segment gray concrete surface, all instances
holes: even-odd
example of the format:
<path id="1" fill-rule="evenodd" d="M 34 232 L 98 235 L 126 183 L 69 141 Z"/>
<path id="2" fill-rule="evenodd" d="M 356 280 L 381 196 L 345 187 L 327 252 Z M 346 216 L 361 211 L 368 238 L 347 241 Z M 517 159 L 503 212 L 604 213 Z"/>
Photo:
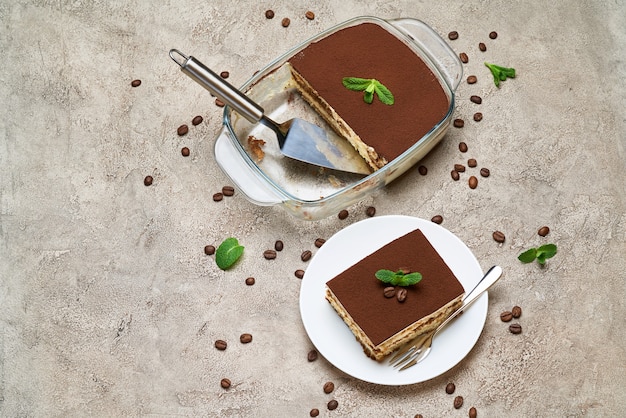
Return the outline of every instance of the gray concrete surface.
<path id="1" fill-rule="evenodd" d="M 626 410 L 625 252 L 626 248 L 625 111 L 626 2 L 396 1 L 241 2 L 53 1 L 21 0 L 0 3 L 0 106 L 0 415 L 8 417 L 161 416 L 307 416 L 314 407 L 324 416 L 465 416 L 473 405 L 481 417 L 591 417 L 622 416 Z M 194 55 L 219 70 L 229 70 L 233 84 L 241 85 L 252 73 L 288 48 L 330 26 L 357 15 L 421 18 L 444 36 L 453 29 L 461 35 L 450 46 L 471 56 L 464 74 L 477 74 L 479 82 L 459 86 L 457 116 L 466 120 L 464 129 L 455 129 L 424 161 L 428 175 L 412 170 L 380 193 L 348 209 L 349 218 L 306 222 L 287 216 L 282 209 L 256 207 L 238 193 L 216 204 L 211 196 L 229 182 L 213 160 L 212 148 L 222 114 L 207 94 L 180 73 L 166 54 L 172 46 Z M 423 383 L 402 387 L 385 387 L 364 383 L 344 374 L 322 359 L 306 361 L 312 345 L 301 324 L 298 307 L 299 285 L 293 270 L 307 268 L 299 253 L 350 224 L 365 218 L 365 208 L 372 204 L 379 215 L 404 214 L 427 218 L 441 213 L 445 226 L 467 243 L 484 268 L 500 263 L 506 275 L 490 293 L 488 318 L 479 342 L 465 360 L 444 375 Z M 223 273 L 202 249 L 235 235 L 247 249 L 236 268 Z M 451 167 L 472 157 L 492 172 L 475 190 L 450 178 Z M 554 241 L 560 250 L 545 268 L 522 264 L 515 258 L 524 248 Z M 519 75 L 496 90 L 482 62 L 486 60 L 515 67 Z M 523 308 L 521 336 L 510 334 L 498 315 L 516 304 Z M 456 411 L 443 387 L 452 380 L 466 403 Z M 206 120 L 184 137 L 176 136 L 176 128 L 198 114 Z M 279 238 L 286 247 L 272 263 L 261 256 Z M 507 242 L 498 245 L 490 236 L 495 229 L 505 233 Z M 237 340 L 244 331 L 253 334 L 253 343 L 243 346 Z M 221 353 L 212 346 L 216 339 L 228 340 L 229 348 Z M 321 391 L 326 380 L 337 386 L 330 396 Z M 548 224 L 551 233 L 543 239 L 535 231 Z M 219 387 L 224 376 L 233 382 L 229 391 Z M 325 409 L 330 398 L 340 402 L 335 411 Z M 473 93 L 483 97 L 481 106 L 468 101 Z M 471 120 L 477 109 L 485 115 L 480 124 Z M 146 174 L 155 177 L 152 187 L 142 185 Z M 464 155 L 457 150 L 460 140 L 470 147 Z M 270 7 L 277 13 L 272 21 L 263 16 Z M 307 9 L 317 13 L 314 21 L 304 19 Z M 243 284 L 249 275 L 257 278 L 254 287 Z M 279 24 L 282 17 L 292 18 L 288 29 Z M 486 42 L 488 51 L 479 53 L 477 42 Z M 180 156 L 183 145 L 192 151 L 188 158 Z M 141 87 L 130 88 L 132 79 L 142 79 Z M 492 29 L 500 34 L 495 41 L 487 37 Z"/>

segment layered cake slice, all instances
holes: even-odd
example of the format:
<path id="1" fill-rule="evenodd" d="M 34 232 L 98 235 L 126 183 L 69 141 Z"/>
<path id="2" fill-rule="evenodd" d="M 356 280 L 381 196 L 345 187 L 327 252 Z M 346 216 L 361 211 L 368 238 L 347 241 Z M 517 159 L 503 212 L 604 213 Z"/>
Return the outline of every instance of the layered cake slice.
<path id="1" fill-rule="evenodd" d="M 367 162 L 373 170 L 377 170 L 407 150 L 445 118 L 450 106 L 450 101 L 437 77 L 419 56 L 406 43 L 376 23 L 362 23 L 338 31 L 309 45 L 291 58 L 288 62 L 299 93 L 326 121 L 339 135 L 347 139 Z M 393 94 L 393 104 L 385 104 L 376 97 L 368 104 L 364 99 L 364 92 L 353 91 L 343 86 L 343 78 L 376 79 Z"/>
<path id="2" fill-rule="evenodd" d="M 379 361 L 407 342 L 419 335 L 434 329 L 461 306 L 464 293 L 463 287 L 457 278 L 421 231 L 416 229 L 382 247 L 350 267 L 326 283 L 326 298 L 354 334 L 368 356 Z M 402 303 L 398 297 L 388 297 L 384 291 L 389 285 L 378 279 L 375 274 L 380 270 L 419 272 L 423 278 L 416 284 L 404 287 L 396 286 L 395 290 L 397 294 L 401 289 L 406 289 L 406 297 Z"/>

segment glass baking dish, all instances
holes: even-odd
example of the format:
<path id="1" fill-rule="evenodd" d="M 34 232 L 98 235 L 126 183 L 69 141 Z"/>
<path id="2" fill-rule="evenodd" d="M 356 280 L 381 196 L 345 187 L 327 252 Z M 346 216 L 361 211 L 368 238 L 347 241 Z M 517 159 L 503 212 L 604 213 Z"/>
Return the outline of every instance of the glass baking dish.
<path id="1" fill-rule="evenodd" d="M 216 160 L 221 168 L 239 190 L 253 203 L 264 206 L 280 205 L 290 214 L 303 219 L 318 220 L 333 214 L 361 200 L 392 181 L 425 156 L 444 136 L 450 124 L 454 107 L 454 93 L 462 77 L 462 65 L 455 53 L 435 31 L 423 22 L 410 18 L 387 20 L 367 16 L 354 18 L 329 29 L 295 47 L 259 71 L 239 89 L 263 107 L 266 115 L 279 122 L 296 117 L 305 119 L 325 129 L 331 138 L 338 143 L 346 145 L 347 141 L 339 138 L 319 115 L 302 99 L 290 80 L 290 71 L 284 63 L 311 43 L 347 27 L 364 23 L 375 23 L 400 39 L 422 59 L 436 76 L 449 100 L 449 108 L 442 120 L 407 150 L 381 168 L 368 175 L 360 175 L 321 168 L 287 158 L 281 155 L 275 136 L 269 129 L 259 124 L 252 124 L 235 112 L 228 105 L 224 107 L 223 126 L 216 140 L 214 149 Z M 264 159 L 259 163 L 249 154 L 248 140 L 250 136 L 264 140 Z"/>

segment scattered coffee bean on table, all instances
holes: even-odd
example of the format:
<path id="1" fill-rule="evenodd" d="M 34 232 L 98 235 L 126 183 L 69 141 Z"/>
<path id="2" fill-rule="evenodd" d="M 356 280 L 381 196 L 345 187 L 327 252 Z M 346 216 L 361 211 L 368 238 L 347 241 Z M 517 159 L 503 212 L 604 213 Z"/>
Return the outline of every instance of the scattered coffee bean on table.
<path id="1" fill-rule="evenodd" d="M 465 172 L 466 169 L 464 165 L 460 164 L 454 164 L 454 170 L 460 173 L 463 172 Z"/>
<path id="2" fill-rule="evenodd" d="M 142 82 L 140 81 L 142 80 L 136 79 L 132 81 L 131 84 L 132 87 L 136 87 L 140 86 Z"/>
<path id="3" fill-rule="evenodd" d="M 423 176 L 427 175 L 428 171 L 427 167 L 423 165 L 420 165 L 418 168 L 418 170 L 419 174 Z"/>
<path id="4" fill-rule="evenodd" d="M 505 311 L 500 314 L 500 318 L 502 322 L 509 322 L 513 319 L 513 315 L 511 311 Z"/>
<path id="5" fill-rule="evenodd" d="M 315 247 L 317 248 L 321 248 L 326 241 L 325 239 L 321 238 L 317 238 L 314 243 Z"/>
<path id="6" fill-rule="evenodd" d="M 468 166 L 472 168 L 476 167 L 477 166 L 477 162 L 476 159 L 470 158 L 472 159 L 468 159 Z"/>
<path id="7" fill-rule="evenodd" d="M 290 25 L 290 19 L 288 18 L 283 18 L 281 22 L 282 26 L 286 28 L 287 27 Z"/>
<path id="8" fill-rule="evenodd" d="M 251 334 L 247 333 L 244 333 L 240 335 L 240 342 L 244 344 L 248 344 L 248 343 L 252 342 L 253 338 Z"/>
<path id="9" fill-rule="evenodd" d="M 521 325 L 516 323 L 517 324 L 511 324 L 509 327 L 509 331 L 513 334 L 519 334 L 522 332 L 522 328 Z"/>
<path id="10" fill-rule="evenodd" d="M 440 215 L 436 215 L 432 217 L 431 220 L 433 223 L 440 224 L 443 222 L 443 217 Z"/>
<path id="11" fill-rule="evenodd" d="M 328 410 L 335 410 L 338 406 L 338 401 L 333 399 L 334 400 L 329 401 L 327 405 Z"/>
<path id="12" fill-rule="evenodd" d="M 484 43 L 480 42 L 478 46 L 479 46 L 479 50 L 483 52 L 485 52 L 487 49 L 486 45 Z"/>
<path id="13" fill-rule="evenodd" d="M 148 175 L 144 179 L 144 184 L 145 186 L 149 186 L 152 185 L 153 181 L 153 177 Z"/>
<path id="14" fill-rule="evenodd" d="M 548 235 L 550 231 L 550 228 L 547 226 L 542 226 L 538 231 L 538 235 L 544 237 Z"/>
<path id="15" fill-rule="evenodd" d="M 477 77 L 475 75 L 471 75 L 467 77 L 467 83 L 470 84 L 475 84 L 477 81 Z"/>
<path id="16" fill-rule="evenodd" d="M 187 157 L 190 155 L 190 151 L 188 147 L 183 147 L 181 150 L 181 152 L 182 156 Z"/>
<path id="17" fill-rule="evenodd" d="M 338 213 L 338 218 L 342 220 L 346 219 L 348 217 L 349 213 L 346 209 L 342 210 Z"/>
<path id="18" fill-rule="evenodd" d="M 284 249 L 284 245 L 283 241 L 279 240 L 277 240 L 274 245 L 274 248 L 275 250 L 280 252 L 281 251 Z"/>
<path id="19" fill-rule="evenodd" d="M 330 382 L 326 382 L 323 386 L 323 389 L 324 393 L 329 394 L 333 392 L 334 388 L 334 383 L 329 381 Z"/>
<path id="20" fill-rule="evenodd" d="M 473 120 L 477 122 L 478 122 L 482 121 L 483 117 L 483 114 L 480 112 L 476 112 L 473 116 Z"/>
<path id="21" fill-rule="evenodd" d="M 227 378 L 223 378 L 222 380 L 221 378 L 220 384 L 222 388 L 227 389 L 231 387 L 231 381 L 228 379 Z"/>
<path id="22" fill-rule="evenodd" d="M 224 196 L 229 196 L 227 197 L 233 196 L 235 191 L 233 186 L 223 186 L 222 188 L 222 192 Z"/>
<path id="23" fill-rule="evenodd" d="M 477 418 L 477 411 L 475 407 L 471 407 L 469 410 L 468 414 L 469 418 Z"/>
<path id="24" fill-rule="evenodd" d="M 301 253 L 301 260 L 305 262 L 310 260 L 312 256 L 312 252 L 310 250 L 306 250 Z"/>
<path id="25" fill-rule="evenodd" d="M 445 390 L 447 394 L 453 394 L 456 388 L 454 383 L 451 382 L 447 384 Z"/>
<path id="26" fill-rule="evenodd" d="M 459 145 L 459 150 L 464 153 L 468 151 L 468 145 L 464 142 L 460 142 Z"/>
<path id="27" fill-rule="evenodd" d="M 215 246 L 211 245 L 206 245 L 204 248 L 204 253 L 207 255 L 212 255 L 214 254 L 216 250 Z"/>
<path id="28" fill-rule="evenodd" d="M 496 31 L 493 31 L 489 33 L 489 38 L 492 39 L 496 39 L 498 35 Z"/>
<path id="29" fill-rule="evenodd" d="M 512 309 L 511 314 L 512 312 L 512 317 L 518 319 L 516 318 L 520 318 L 522 314 L 522 310 L 520 306 L 514 306 Z"/>
<path id="30" fill-rule="evenodd" d="M 371 217 L 375 216 L 376 212 L 376 208 L 374 206 L 370 206 L 366 208 L 366 216 Z"/>
<path id="31" fill-rule="evenodd" d="M 452 170 L 451 172 L 451 176 L 454 181 L 458 181 L 460 179 L 460 175 L 459 174 L 456 170 Z"/>
<path id="32" fill-rule="evenodd" d="M 273 19 L 275 15 L 274 11 L 272 10 L 267 10 L 265 13 L 265 17 L 268 19 Z"/>
<path id="33" fill-rule="evenodd" d="M 476 104 L 480 104 L 482 103 L 482 99 L 481 97 L 476 95 L 472 95 L 470 98 L 470 101 Z"/>
<path id="34" fill-rule="evenodd" d="M 413 417 L 416 418 L 423 418 L 423 415 L 421 414 L 417 414 Z"/>
<path id="35" fill-rule="evenodd" d="M 452 31 L 448 33 L 448 37 L 450 40 L 454 40 L 458 39 L 459 35 L 457 31 Z"/>
<path id="36" fill-rule="evenodd" d="M 229 76 L 230 75 L 228 71 L 223 71 L 220 73 L 220 77 L 224 79 L 227 79 Z"/>
<path id="37" fill-rule="evenodd" d="M 294 274 L 298 279 L 302 279 L 303 278 L 305 273 L 304 270 L 300 269 L 299 269 L 295 271 Z"/>
<path id="38" fill-rule="evenodd" d="M 177 128 L 177 133 L 179 136 L 183 136 L 187 134 L 189 130 L 188 126 L 185 123 Z"/>
<path id="39" fill-rule="evenodd" d="M 315 16 L 314 12 L 310 11 L 308 11 L 305 13 L 305 17 L 310 20 L 314 20 Z"/>
<path id="40" fill-rule="evenodd" d="M 396 291 L 396 297 L 398 301 L 398 302 L 402 303 L 406 300 L 408 292 L 406 288 L 402 288 L 402 287 Z"/>
<path id="41" fill-rule="evenodd" d="M 215 99 L 215 102 L 216 106 L 220 107 L 224 107 L 225 105 L 226 104 L 219 99 Z"/>
<path id="42" fill-rule="evenodd" d="M 227 342 L 223 340 L 217 339 L 214 344 L 215 348 L 221 351 L 222 351 L 226 350 L 227 346 Z"/>
<path id="43" fill-rule="evenodd" d="M 462 407 L 463 403 L 463 397 L 461 396 L 456 396 L 454 400 L 453 405 L 455 409 L 459 409 Z"/>
<path id="44" fill-rule="evenodd" d="M 309 412 L 310 417 L 318 417 L 320 412 L 319 409 L 315 408 L 313 408 L 312 410 L 311 408 L 310 414 Z"/>
<path id="45" fill-rule="evenodd" d="M 275 250 L 265 250 L 263 254 L 264 258 L 268 260 L 272 260 L 276 258 L 277 256 L 277 254 Z"/>
<path id="46" fill-rule="evenodd" d="M 247 279 L 246 277 L 245 283 L 246 285 L 251 286 L 255 284 L 255 278 L 253 277 L 248 277 Z"/>
<path id="47" fill-rule="evenodd" d="M 199 115 L 197 116 L 195 116 L 192 120 L 192 125 L 196 126 L 202 123 L 203 121 L 203 117 Z"/>
<path id="48" fill-rule="evenodd" d="M 315 350 L 310 350 L 307 355 L 307 359 L 309 362 L 313 362 L 313 361 L 317 360 L 318 356 L 318 352 Z"/>
<path id="49" fill-rule="evenodd" d="M 465 53 L 463 52 L 459 54 L 459 57 L 462 63 L 468 63 L 469 59 L 468 55 Z"/>
<path id="50" fill-rule="evenodd" d="M 490 175 L 490 170 L 486 168 L 481 168 L 480 171 L 480 175 L 483 177 L 489 177 Z"/>
<path id="51" fill-rule="evenodd" d="M 384 297 L 389 298 L 391 298 L 395 296 L 396 290 L 394 286 L 388 286 L 383 289 L 383 293 Z"/>
<path id="52" fill-rule="evenodd" d="M 477 177 L 473 176 L 470 176 L 468 180 L 468 184 L 471 189 L 476 189 L 478 184 L 478 180 Z"/>
<path id="53" fill-rule="evenodd" d="M 498 230 L 493 232 L 492 236 L 495 241 L 499 243 L 504 243 L 505 241 L 505 234 Z"/>
<path id="54" fill-rule="evenodd" d="M 458 128 L 462 128 L 464 125 L 464 120 L 459 118 L 458 118 L 453 121 L 453 126 Z"/>
<path id="55" fill-rule="evenodd" d="M 219 192 L 213 195 L 213 201 L 218 202 L 222 201 L 224 196 L 223 193 Z"/>

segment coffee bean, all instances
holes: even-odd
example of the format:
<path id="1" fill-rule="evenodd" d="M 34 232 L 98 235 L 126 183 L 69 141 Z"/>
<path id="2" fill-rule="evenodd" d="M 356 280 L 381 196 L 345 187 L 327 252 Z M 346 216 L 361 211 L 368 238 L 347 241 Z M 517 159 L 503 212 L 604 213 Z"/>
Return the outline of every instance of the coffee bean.
<path id="1" fill-rule="evenodd" d="M 265 250 L 263 254 L 264 258 L 268 260 L 272 260 L 276 258 L 277 256 L 277 254 L 275 250 Z"/>
<path id="2" fill-rule="evenodd" d="M 338 401 L 333 399 L 327 403 L 327 406 L 328 410 L 335 410 L 338 406 Z"/>
<path id="3" fill-rule="evenodd" d="M 348 211 L 344 209 L 345 210 L 341 210 L 338 215 L 338 218 L 342 220 L 346 219 L 348 217 L 349 213 Z"/>
<path id="4" fill-rule="evenodd" d="M 454 40 L 458 39 L 459 35 L 457 31 L 451 31 L 450 33 L 449 31 L 448 37 L 450 40 Z"/>
<path id="5" fill-rule="evenodd" d="M 505 311 L 500 314 L 500 318 L 502 322 L 510 322 L 513 318 L 512 312 L 508 311 Z"/>
<path id="6" fill-rule="evenodd" d="M 290 19 L 288 18 L 283 18 L 281 22 L 282 26 L 286 28 L 287 27 L 290 25 Z"/>
<path id="7" fill-rule="evenodd" d="M 423 415 L 421 414 L 417 414 L 413 417 L 416 418 L 423 418 Z"/>
<path id="8" fill-rule="evenodd" d="M 453 121 L 453 126 L 458 128 L 462 128 L 464 125 L 464 120 L 462 119 L 458 119 L 458 118 Z"/>
<path id="9" fill-rule="evenodd" d="M 307 355 L 307 359 L 309 362 L 313 362 L 313 361 L 317 360 L 318 356 L 318 352 L 315 350 L 310 350 Z"/>
<path id="10" fill-rule="evenodd" d="M 467 77 L 467 83 L 470 84 L 475 84 L 477 81 L 477 77 L 475 75 L 471 75 Z"/>
<path id="11" fill-rule="evenodd" d="M 224 79 L 227 79 L 229 76 L 230 75 L 228 71 L 223 71 L 220 73 L 220 77 Z"/>
<path id="12" fill-rule="evenodd" d="M 465 53 L 463 52 L 459 54 L 459 57 L 462 63 L 468 63 L 469 59 L 468 55 Z"/>
<path id="13" fill-rule="evenodd" d="M 458 181 L 460 179 L 460 175 L 459 174 L 456 170 L 452 170 L 451 172 L 451 176 L 454 181 Z"/>
<path id="14" fill-rule="evenodd" d="M 466 143 L 464 142 L 460 142 L 459 145 L 459 150 L 464 153 L 468 151 L 468 147 Z"/>
<path id="15" fill-rule="evenodd" d="M 240 342 L 244 344 L 246 344 L 250 343 L 253 339 L 252 335 L 248 333 L 244 333 L 240 335 Z"/>
<path id="16" fill-rule="evenodd" d="M 216 340 L 214 344 L 215 348 L 221 351 L 222 351 L 226 350 L 227 346 L 227 342 L 223 340 L 218 340 L 220 339 Z"/>
<path id="17" fill-rule="evenodd" d="M 473 116 L 473 120 L 477 122 L 478 122 L 482 121 L 483 117 L 483 114 L 480 112 L 476 112 Z"/>
<path id="18" fill-rule="evenodd" d="M 219 192 L 213 195 L 213 201 L 218 202 L 223 200 L 223 194 Z"/>
<path id="19" fill-rule="evenodd" d="M 390 287 L 385 287 L 383 291 L 384 297 L 389 298 L 391 298 L 395 296 L 396 291 L 394 286 L 388 286 Z"/>
<path id="20" fill-rule="evenodd" d="M 471 407 L 468 414 L 469 418 L 477 418 L 477 411 L 475 407 Z"/>
<path id="21" fill-rule="evenodd" d="M 202 123 L 203 121 L 203 117 L 199 115 L 197 116 L 195 116 L 192 120 L 192 125 L 196 126 Z"/>
<path id="22" fill-rule="evenodd" d="M 456 396 L 453 403 L 454 408 L 457 409 L 461 408 L 463 404 L 463 397 L 461 396 Z"/>
<path id="23" fill-rule="evenodd" d="M 454 170 L 460 173 L 463 172 L 465 172 L 466 169 L 464 165 L 460 164 L 454 164 Z"/>
<path id="24" fill-rule="evenodd" d="M 302 279 L 303 278 L 305 273 L 304 270 L 300 269 L 299 269 L 295 271 L 294 274 L 298 279 Z"/>
<path id="25" fill-rule="evenodd" d="M 398 302 L 402 303 L 406 300 L 408 292 L 407 293 L 407 289 L 403 288 L 400 288 L 400 289 L 396 291 L 396 297 L 398 301 Z"/>
<path id="26" fill-rule="evenodd" d="M 141 85 L 141 80 L 137 79 L 136 79 L 132 81 L 131 84 L 132 87 L 137 87 Z"/>
<path id="27" fill-rule="evenodd" d="M 492 39 L 496 39 L 498 35 L 496 31 L 493 31 L 489 33 L 489 38 Z"/>
<path id="28" fill-rule="evenodd" d="M 474 176 L 470 176 L 468 180 L 468 184 L 471 189 L 476 189 L 478 184 L 478 179 Z"/>
<path id="29" fill-rule="evenodd" d="M 477 165 L 477 160 L 472 158 L 468 160 L 468 166 L 472 168 L 476 167 Z"/>
<path id="30" fill-rule="evenodd" d="M 312 409 L 311 409 L 310 413 L 310 417 L 318 417 L 320 412 L 319 409 L 314 408 Z"/>
<path id="31" fill-rule="evenodd" d="M 451 382 L 447 384 L 445 390 L 447 394 L 453 394 L 455 390 L 455 384 Z"/>
<path id="32" fill-rule="evenodd" d="M 190 151 L 188 147 L 183 147 L 181 150 L 181 152 L 182 156 L 186 157 L 190 155 Z"/>
<path id="33" fill-rule="evenodd" d="M 220 107 L 224 107 L 225 105 L 226 104 L 219 99 L 215 99 L 215 102 L 216 106 Z"/>
<path id="34" fill-rule="evenodd" d="M 310 260 L 312 256 L 312 252 L 310 250 L 306 250 L 301 253 L 301 260 L 305 262 Z"/>
<path id="35" fill-rule="evenodd" d="M 492 236 L 495 241 L 499 243 L 504 243 L 505 241 L 505 234 L 500 231 L 497 230 L 493 232 Z"/>
<path id="36" fill-rule="evenodd" d="M 480 171 L 480 175 L 483 177 L 489 177 L 490 175 L 490 170 L 486 168 L 481 168 Z"/>
<path id="37" fill-rule="evenodd" d="M 273 10 L 267 10 L 265 13 L 265 17 L 268 19 L 270 19 L 274 18 L 275 14 Z"/>
<path id="38" fill-rule="evenodd" d="M 542 226 L 538 231 L 538 235 L 544 237 L 548 235 L 550 231 L 550 228 L 547 226 Z"/>
<path id="39" fill-rule="evenodd" d="M 423 176 L 427 175 L 428 171 L 427 167 L 423 165 L 420 165 L 418 168 L 418 172 Z"/>
<path id="40" fill-rule="evenodd" d="M 284 245 L 283 241 L 279 240 L 277 240 L 274 245 L 274 248 L 275 250 L 280 252 L 281 251 L 284 249 Z"/>
<path id="41" fill-rule="evenodd" d="M 206 245 L 204 248 L 204 253 L 207 255 L 212 255 L 215 253 L 216 249 L 213 245 Z"/>
<path id="42" fill-rule="evenodd" d="M 436 215 L 432 217 L 431 220 L 433 223 L 440 224 L 443 222 L 443 217 L 440 215 Z"/>
<path id="43" fill-rule="evenodd" d="M 221 378 L 220 384 L 222 388 L 227 389 L 231 387 L 231 381 L 228 379 L 227 378 L 223 378 L 222 380 Z"/>
<path id="44" fill-rule="evenodd" d="M 233 196 L 235 191 L 233 186 L 223 186 L 222 188 L 222 192 L 224 196 L 229 196 L 227 197 Z"/>
<path id="45" fill-rule="evenodd" d="M 512 317 L 518 319 L 516 318 L 520 318 L 522 314 L 522 310 L 521 307 L 517 306 L 514 306 L 512 309 Z"/>
<path id="46" fill-rule="evenodd" d="M 371 217 L 375 216 L 376 212 L 376 208 L 373 206 L 368 206 L 366 210 L 366 216 Z"/>
<path id="47" fill-rule="evenodd" d="M 522 332 L 522 328 L 520 324 L 514 323 L 516 324 L 511 324 L 509 327 L 509 331 L 513 334 L 519 334 Z"/>
<path id="48" fill-rule="evenodd" d="M 325 239 L 321 238 L 317 238 L 314 243 L 315 247 L 320 248 L 321 248 L 326 241 Z"/>
<path id="49" fill-rule="evenodd" d="M 315 16 L 314 12 L 310 11 L 308 11 L 305 13 L 305 17 L 310 20 L 314 20 Z"/>
<path id="50" fill-rule="evenodd" d="M 152 185 L 153 181 L 153 177 L 148 175 L 144 179 L 144 184 L 145 186 L 149 186 Z"/>
<path id="51" fill-rule="evenodd" d="M 177 128 L 177 133 L 179 136 L 183 136 L 187 134 L 189 130 L 188 126 L 185 123 Z"/>
<path id="52" fill-rule="evenodd" d="M 330 382 L 326 382 L 323 386 L 323 390 L 325 394 L 329 394 L 333 392 L 334 388 L 334 383 L 329 381 Z"/>
<path id="53" fill-rule="evenodd" d="M 253 277 L 248 277 L 247 279 L 246 277 L 245 283 L 246 285 L 251 286 L 255 284 L 255 278 Z"/>
<path id="54" fill-rule="evenodd" d="M 472 95 L 470 98 L 470 101 L 476 104 L 480 104 L 482 103 L 482 99 L 481 97 L 476 95 Z"/>
<path id="55" fill-rule="evenodd" d="M 481 42 L 480 42 L 478 46 L 479 46 L 479 50 L 483 52 L 485 52 L 487 49 L 485 44 Z"/>

